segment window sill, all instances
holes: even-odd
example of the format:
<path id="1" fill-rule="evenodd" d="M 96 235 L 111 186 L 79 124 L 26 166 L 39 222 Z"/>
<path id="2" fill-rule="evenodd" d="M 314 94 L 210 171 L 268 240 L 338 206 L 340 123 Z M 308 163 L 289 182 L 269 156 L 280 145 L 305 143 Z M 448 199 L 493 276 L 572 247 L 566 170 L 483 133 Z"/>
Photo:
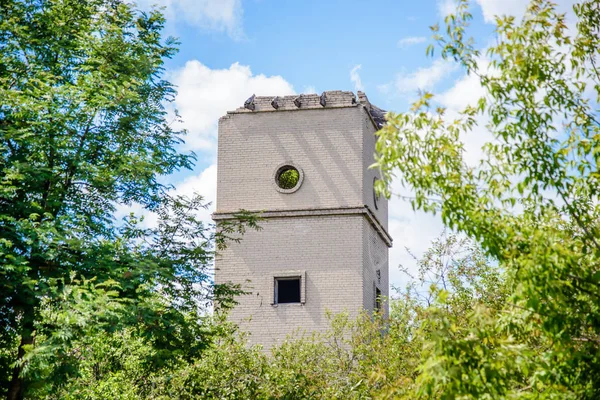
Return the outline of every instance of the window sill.
<path id="1" fill-rule="evenodd" d="M 305 302 L 296 302 L 294 303 L 271 303 L 271 306 L 273 307 L 277 307 L 284 306 L 282 307 L 289 306 L 304 306 L 305 304 Z"/>

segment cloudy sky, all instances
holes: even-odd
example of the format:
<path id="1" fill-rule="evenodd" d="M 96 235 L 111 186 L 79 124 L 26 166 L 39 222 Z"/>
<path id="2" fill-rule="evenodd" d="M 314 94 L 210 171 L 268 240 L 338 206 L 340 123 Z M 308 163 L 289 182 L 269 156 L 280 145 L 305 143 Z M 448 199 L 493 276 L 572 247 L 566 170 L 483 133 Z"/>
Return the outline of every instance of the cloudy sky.
<path id="1" fill-rule="evenodd" d="M 195 189 L 209 201 L 214 201 L 216 186 L 216 155 L 217 121 L 226 111 L 237 108 L 251 95 L 281 95 L 297 93 L 319 93 L 326 90 L 364 90 L 373 104 L 387 110 L 406 111 L 418 90 L 425 89 L 434 92 L 439 103 L 451 110 L 457 110 L 476 98 L 480 92 L 477 82 L 454 65 L 425 55 L 426 46 L 431 42 L 429 26 L 442 21 L 442 16 L 454 8 L 454 0 L 370 0 L 315 0 L 293 1 L 271 0 L 137 0 L 138 7 L 147 8 L 154 4 L 162 6 L 168 19 L 167 34 L 177 37 L 181 43 L 179 53 L 167 63 L 167 77 L 179 87 L 175 104 L 189 133 L 182 150 L 194 151 L 199 158 L 194 171 L 168 176 L 168 182 L 176 186 L 180 193 L 191 194 Z M 390 205 L 390 233 L 395 241 L 390 253 L 391 284 L 402 285 L 406 280 L 398 270 L 399 263 L 413 269 L 415 264 L 405 248 L 419 256 L 443 229 L 438 218 L 414 212 L 406 201 L 392 198 Z M 523 15 L 527 0 L 473 0 L 472 10 L 474 17 L 472 33 L 477 39 L 477 46 L 484 48 L 494 37 L 494 15 L 502 14 Z M 475 153 L 485 138 L 485 133 L 481 129 L 466 140 Z M 561 8 L 568 9 L 572 0 L 558 0 Z M 209 210 L 203 217 L 209 218 Z"/>

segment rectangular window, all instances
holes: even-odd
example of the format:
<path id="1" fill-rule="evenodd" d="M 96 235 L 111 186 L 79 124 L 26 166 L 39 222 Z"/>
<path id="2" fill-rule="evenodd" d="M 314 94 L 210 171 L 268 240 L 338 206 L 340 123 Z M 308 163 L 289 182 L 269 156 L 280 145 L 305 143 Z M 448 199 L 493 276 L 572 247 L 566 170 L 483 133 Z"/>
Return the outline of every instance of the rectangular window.
<path id="1" fill-rule="evenodd" d="M 381 311 L 381 290 L 378 288 L 376 288 L 375 295 L 376 295 L 375 302 L 375 308 L 377 312 Z"/>
<path id="2" fill-rule="evenodd" d="M 274 304 L 293 303 L 301 303 L 301 277 L 286 277 L 284 278 L 275 278 L 274 297 Z"/>
<path id="3" fill-rule="evenodd" d="M 272 272 L 272 281 L 270 297 L 272 302 L 271 305 L 276 306 L 279 304 L 297 304 L 304 305 L 306 302 L 306 292 L 307 288 L 306 271 L 302 270 L 281 270 Z"/>

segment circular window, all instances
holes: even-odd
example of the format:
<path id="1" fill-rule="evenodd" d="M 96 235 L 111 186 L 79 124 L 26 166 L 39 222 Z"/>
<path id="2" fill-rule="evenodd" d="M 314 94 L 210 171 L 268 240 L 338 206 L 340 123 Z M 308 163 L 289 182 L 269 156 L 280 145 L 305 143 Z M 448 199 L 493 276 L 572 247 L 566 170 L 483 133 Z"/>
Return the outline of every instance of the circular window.
<path id="1" fill-rule="evenodd" d="M 276 186 L 279 191 L 283 193 L 291 193 L 299 189 L 302 182 L 303 177 L 302 170 L 290 164 L 284 164 L 277 169 L 275 176 L 275 180 Z"/>

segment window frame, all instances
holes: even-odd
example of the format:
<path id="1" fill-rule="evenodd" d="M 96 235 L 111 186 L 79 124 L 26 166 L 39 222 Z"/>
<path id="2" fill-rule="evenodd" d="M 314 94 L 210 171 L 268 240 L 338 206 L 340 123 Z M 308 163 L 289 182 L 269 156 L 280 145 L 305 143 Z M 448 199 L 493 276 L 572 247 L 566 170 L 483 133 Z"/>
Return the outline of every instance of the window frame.
<path id="1" fill-rule="evenodd" d="M 299 305 L 304 305 L 306 302 L 306 272 L 302 270 L 289 270 L 285 271 L 281 271 L 273 273 L 271 279 L 271 294 L 270 292 L 271 304 L 272 306 L 276 306 Z M 300 302 L 282 303 L 277 303 L 277 290 L 278 280 L 284 280 L 299 279 L 300 289 Z"/>
<path id="2" fill-rule="evenodd" d="M 304 180 L 304 173 L 302 169 L 295 163 L 291 161 L 287 161 L 278 165 L 275 169 L 272 179 L 273 184 L 276 190 L 281 193 L 286 194 L 290 194 L 295 192 L 299 190 Z M 291 167 L 298 171 L 299 176 L 298 181 L 294 187 L 289 189 L 284 189 L 279 186 L 278 181 L 281 170 L 288 167 Z"/>

